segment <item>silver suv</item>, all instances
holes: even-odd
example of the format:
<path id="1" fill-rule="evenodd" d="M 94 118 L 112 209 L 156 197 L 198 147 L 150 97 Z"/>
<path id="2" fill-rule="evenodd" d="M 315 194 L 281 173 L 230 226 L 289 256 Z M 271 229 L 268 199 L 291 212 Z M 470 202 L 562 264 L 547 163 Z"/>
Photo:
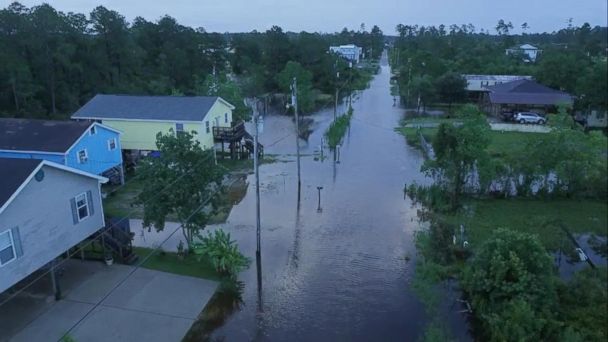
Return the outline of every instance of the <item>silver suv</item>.
<path id="1" fill-rule="evenodd" d="M 541 124 L 541 125 L 546 123 L 546 118 L 538 114 L 531 112 L 519 112 L 513 117 L 514 121 L 518 122 L 522 124 L 530 123 L 537 124 Z"/>

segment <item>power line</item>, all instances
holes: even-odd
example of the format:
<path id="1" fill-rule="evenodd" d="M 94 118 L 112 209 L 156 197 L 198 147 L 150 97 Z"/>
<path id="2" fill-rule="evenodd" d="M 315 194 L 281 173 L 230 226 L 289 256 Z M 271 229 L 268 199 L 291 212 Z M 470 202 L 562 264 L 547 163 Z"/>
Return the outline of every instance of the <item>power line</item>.
<path id="1" fill-rule="evenodd" d="M 49 270 L 45 271 L 25 286 L 21 288 L 13 293 L 0 303 L 0 307 L 1 307 L 14 298 L 23 292 L 35 283 L 47 275 L 55 268 L 65 263 L 70 257 L 83 250 L 87 247 L 94 243 L 95 239 L 93 239 L 80 246 L 72 253 L 67 252 L 67 258 L 66 258 L 50 268 Z M 144 205 L 159 196 L 170 188 L 174 184 L 189 173 L 195 170 L 194 166 L 188 172 L 181 175 L 171 182 L 165 187 L 143 203 L 141 204 Z M 137 209 L 132 209 L 125 217 L 120 219 L 116 223 L 120 223 L 129 218 Z M 105 227 L 97 231 L 103 234 L 111 229 L 111 227 Z M 206 162 L 208 160 L 202 159 L 195 165 L 195 167 L 199 166 L 202 162 Z"/>
<path id="2" fill-rule="evenodd" d="M 79 324 L 83 321 L 97 308 L 119 287 L 123 284 L 139 269 L 157 252 L 159 251 L 161 246 L 165 244 L 179 229 L 184 228 L 184 225 L 190 221 L 195 214 L 199 211 L 216 195 L 221 191 L 217 189 L 213 194 L 209 196 L 206 200 L 189 215 L 185 222 L 181 224 L 170 233 L 157 247 L 152 249 L 148 255 L 141 260 L 137 265 L 133 267 L 129 273 L 109 291 L 106 295 L 89 309 L 86 314 L 70 327 L 62 337 L 62 338 L 70 334 L 71 331 Z M 230 185 L 232 185 L 238 181 L 238 179 L 234 179 Z"/>

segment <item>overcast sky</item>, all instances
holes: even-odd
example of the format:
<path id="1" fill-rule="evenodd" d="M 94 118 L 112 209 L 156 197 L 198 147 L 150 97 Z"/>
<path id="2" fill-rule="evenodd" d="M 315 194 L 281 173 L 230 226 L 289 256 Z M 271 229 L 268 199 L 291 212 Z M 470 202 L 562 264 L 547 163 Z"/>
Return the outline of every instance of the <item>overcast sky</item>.
<path id="1" fill-rule="evenodd" d="M 568 18 L 573 18 L 573 22 L 576 26 L 588 21 L 593 26 L 598 25 L 607 26 L 608 0 L 397 0 L 131 0 L 51 0 L 45 1 L 60 11 L 88 13 L 96 6 L 101 5 L 119 12 L 131 21 L 138 15 L 150 20 L 155 20 L 166 14 L 175 17 L 181 24 L 194 27 L 204 27 L 207 31 L 228 32 L 238 32 L 255 30 L 262 31 L 273 25 L 278 25 L 289 31 L 303 31 L 332 32 L 339 31 L 344 27 L 351 29 L 358 29 L 361 23 L 365 23 L 368 30 L 376 23 L 386 34 L 394 34 L 396 25 L 400 23 L 407 24 L 429 25 L 473 23 L 477 28 L 489 29 L 493 32 L 497 21 L 501 18 L 512 22 L 519 32 L 520 25 L 525 21 L 530 25 L 530 32 L 552 31 L 565 27 Z M 29 6 L 39 5 L 42 1 L 21 0 L 20 3 Z M 13 1 L 0 0 L 0 7 L 4 8 Z"/>

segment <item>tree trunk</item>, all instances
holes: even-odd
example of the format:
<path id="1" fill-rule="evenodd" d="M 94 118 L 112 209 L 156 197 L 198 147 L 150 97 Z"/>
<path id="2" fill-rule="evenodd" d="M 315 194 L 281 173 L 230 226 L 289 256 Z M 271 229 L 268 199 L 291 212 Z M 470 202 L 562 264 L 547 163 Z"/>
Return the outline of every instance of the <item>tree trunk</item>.
<path id="1" fill-rule="evenodd" d="M 20 111 L 18 110 L 20 109 L 18 96 L 16 88 L 16 80 L 17 79 L 13 78 L 11 84 L 13 95 L 15 106 L 16 111 Z"/>
<path id="2" fill-rule="evenodd" d="M 46 43 L 45 48 L 47 67 L 47 71 L 49 91 L 51 96 L 51 110 L 52 114 L 56 114 L 56 109 L 55 86 L 54 64 L 49 52 L 49 47 Z"/>
<path id="3" fill-rule="evenodd" d="M 55 114 L 56 114 L 56 103 L 55 84 L 55 75 L 54 68 L 55 67 L 51 66 L 51 78 L 50 85 L 51 95 L 52 109 L 52 113 Z"/>

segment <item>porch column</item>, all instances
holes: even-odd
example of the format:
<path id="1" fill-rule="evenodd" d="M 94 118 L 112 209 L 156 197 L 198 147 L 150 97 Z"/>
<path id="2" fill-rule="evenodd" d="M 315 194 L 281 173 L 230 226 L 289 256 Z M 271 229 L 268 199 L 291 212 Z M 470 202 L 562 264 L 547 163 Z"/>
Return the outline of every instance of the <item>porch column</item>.
<path id="1" fill-rule="evenodd" d="M 119 171 L 120 183 L 122 185 L 124 185 L 125 181 L 124 170 L 124 163 L 121 163 L 119 167 Z"/>
<path id="2" fill-rule="evenodd" d="M 52 288 L 55 298 L 56 302 L 57 301 L 61 299 L 61 290 L 59 281 L 56 276 L 56 259 L 53 259 L 50 264 L 50 274 L 51 278 Z"/>

